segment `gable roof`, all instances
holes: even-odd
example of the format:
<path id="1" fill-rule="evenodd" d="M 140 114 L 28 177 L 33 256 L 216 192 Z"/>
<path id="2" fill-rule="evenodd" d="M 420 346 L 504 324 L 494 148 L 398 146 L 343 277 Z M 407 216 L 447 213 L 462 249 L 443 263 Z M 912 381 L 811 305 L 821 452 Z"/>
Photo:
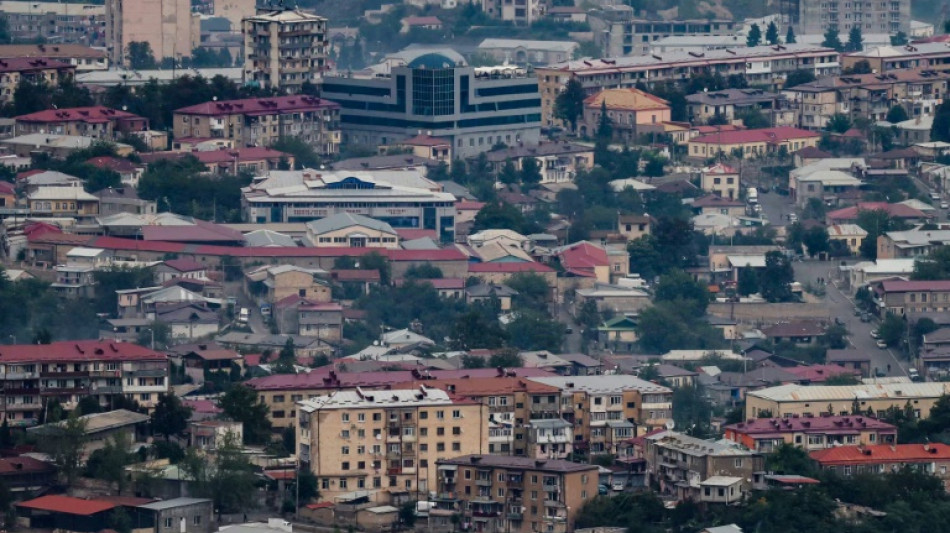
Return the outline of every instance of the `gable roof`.
<path id="1" fill-rule="evenodd" d="M 89 516 L 113 509 L 119 506 L 117 503 L 101 500 L 91 499 L 83 499 L 60 495 L 47 495 L 35 499 L 22 502 L 16 504 L 18 507 L 40 511 L 83 516 Z"/>
<path id="2" fill-rule="evenodd" d="M 950 445 L 939 443 L 929 443 L 925 444 L 911 444 L 856 446 L 840 446 L 809 452 L 811 458 L 823 465 L 839 465 L 877 463 L 930 462 L 937 460 L 946 461 L 950 458 Z"/>
<path id="3" fill-rule="evenodd" d="M 318 220 L 314 220 L 307 223 L 308 230 L 317 235 L 346 228 L 353 226 L 363 226 L 378 231 L 395 235 L 396 233 L 392 226 L 385 222 L 376 219 L 353 213 L 338 213 Z"/>
<path id="4" fill-rule="evenodd" d="M 605 101 L 608 110 L 638 111 L 659 110 L 666 110 L 670 108 L 669 102 L 646 92 L 633 88 L 622 88 L 618 89 L 606 89 L 584 99 L 585 107 L 599 109 Z"/>
<path id="5" fill-rule="evenodd" d="M 760 142 L 771 143 L 778 143 L 793 139 L 819 138 L 820 134 L 815 132 L 787 126 L 782 127 L 727 131 L 723 131 L 694 138 L 689 142 L 728 145 Z"/>

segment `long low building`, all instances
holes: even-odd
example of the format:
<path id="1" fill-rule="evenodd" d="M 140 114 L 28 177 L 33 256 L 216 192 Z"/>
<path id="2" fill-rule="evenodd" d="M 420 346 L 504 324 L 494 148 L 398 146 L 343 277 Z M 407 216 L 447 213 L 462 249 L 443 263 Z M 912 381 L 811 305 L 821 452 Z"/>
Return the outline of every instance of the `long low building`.
<path id="1" fill-rule="evenodd" d="M 386 222 L 396 229 L 421 229 L 434 230 L 443 242 L 454 242 L 456 196 L 442 191 L 441 186 L 423 177 L 422 172 L 415 169 L 395 171 L 321 171 L 308 169 L 301 171 L 272 171 L 268 175 L 255 178 L 252 184 L 241 191 L 245 220 L 258 223 L 307 222 L 343 212 L 363 215 Z"/>
<path id="2" fill-rule="evenodd" d="M 817 416 L 830 412 L 836 415 L 850 415 L 856 407 L 860 412 L 882 418 L 890 407 L 902 409 L 910 403 L 917 418 L 927 418 L 937 400 L 950 391 L 950 383 L 882 383 L 874 384 L 832 386 L 807 386 L 792 384 L 773 387 L 746 393 L 745 419 L 796 416 Z"/>

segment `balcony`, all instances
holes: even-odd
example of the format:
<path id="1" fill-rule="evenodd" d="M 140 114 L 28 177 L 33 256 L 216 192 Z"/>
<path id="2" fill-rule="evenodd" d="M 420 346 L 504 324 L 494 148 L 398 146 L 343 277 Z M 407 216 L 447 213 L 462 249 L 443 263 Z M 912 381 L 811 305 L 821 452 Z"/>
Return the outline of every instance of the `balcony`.
<path id="1" fill-rule="evenodd" d="M 518 521 L 523 520 L 523 513 L 519 512 L 509 512 L 507 515 L 507 519 L 510 520 Z"/>
<path id="2" fill-rule="evenodd" d="M 90 393 L 95 394 L 118 394 L 123 393 L 122 386 L 118 385 L 104 385 L 102 386 L 94 386 L 90 389 Z"/>
<path id="3" fill-rule="evenodd" d="M 477 479 L 474 483 L 478 486 L 491 487 L 492 485 L 492 480 L 490 479 Z"/>
<path id="4" fill-rule="evenodd" d="M 42 404 L 37 402 L 35 403 L 24 403 L 6 404 L 5 409 L 7 411 L 16 411 L 33 410 L 37 410 L 42 409 Z"/>
<path id="5" fill-rule="evenodd" d="M 165 377 L 167 374 L 167 368 L 154 368 L 150 369 L 142 369 L 123 372 L 125 377 Z"/>
<path id="6" fill-rule="evenodd" d="M 95 370 L 88 372 L 88 376 L 95 378 L 117 378 L 121 376 L 121 371 L 117 370 Z"/>
<path id="7" fill-rule="evenodd" d="M 39 373 L 41 378 L 65 379 L 74 378 L 83 378 L 89 376 L 89 372 L 87 371 L 55 372 L 43 371 Z"/>
<path id="8" fill-rule="evenodd" d="M 39 376 L 37 372 L 7 372 L 3 377 L 7 380 L 16 380 L 35 379 Z"/>
<path id="9" fill-rule="evenodd" d="M 389 475 L 398 475 L 402 473 L 402 469 L 400 468 L 388 468 L 386 471 L 388 476 Z"/>

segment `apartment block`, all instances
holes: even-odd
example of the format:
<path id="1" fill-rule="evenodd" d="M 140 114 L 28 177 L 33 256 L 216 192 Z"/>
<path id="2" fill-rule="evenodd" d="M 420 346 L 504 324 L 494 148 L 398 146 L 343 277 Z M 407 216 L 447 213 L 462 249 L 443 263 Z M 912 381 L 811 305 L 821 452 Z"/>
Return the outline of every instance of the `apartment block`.
<path id="1" fill-rule="evenodd" d="M 489 415 L 488 453 L 558 459 L 565 459 L 572 451 L 571 427 L 560 419 L 560 388 L 517 377 L 487 377 L 425 380 L 399 384 L 394 387 L 401 388 L 423 383 L 427 387 L 443 390 L 457 398 L 466 398 L 481 403 L 487 407 Z"/>
<path id="2" fill-rule="evenodd" d="M 165 58 L 179 59 L 192 56 L 192 28 L 193 20 L 190 0 L 105 0 L 106 44 L 111 64 L 129 66 L 129 45 L 133 42 L 147 42 L 155 59 L 159 61 Z"/>
<path id="3" fill-rule="evenodd" d="M 756 452 L 770 453 L 784 444 L 808 450 L 818 450 L 836 446 L 891 444 L 896 443 L 897 429 L 893 425 L 868 416 L 856 415 L 830 415 L 828 416 L 795 416 L 783 418 L 768 418 L 752 419 L 723 427 L 725 438 Z"/>
<path id="4" fill-rule="evenodd" d="M 280 11 L 265 12 L 243 19 L 244 44 L 244 82 L 267 88 L 280 88 L 292 93 L 298 93 L 303 83 L 313 83 L 327 67 L 328 38 L 327 33 L 327 19 L 294 9 Z"/>
<path id="5" fill-rule="evenodd" d="M 204 138 L 233 140 L 240 146 L 269 146 L 282 137 L 296 137 L 313 146 L 319 154 L 326 156 L 338 153 L 340 140 L 339 104 L 307 95 L 294 95 L 217 101 L 211 101 L 179 109 L 174 112 L 173 125 L 175 138 Z"/>
<path id="6" fill-rule="evenodd" d="M 75 66 L 61 61 L 43 58 L 31 58 L 24 57 L 16 58 L 0 59 L 0 103 L 7 103 L 12 102 L 14 93 L 21 79 L 37 84 L 45 84 L 53 87 L 58 84 L 60 79 L 73 76 L 76 70 Z"/>
<path id="7" fill-rule="evenodd" d="M 358 387 L 354 390 L 338 391 L 299 402 L 297 422 L 298 460 L 319 479 L 321 499 L 344 502 L 371 494 L 370 500 L 387 504 L 402 495 L 426 494 L 437 486 L 436 461 L 461 455 L 484 453 L 489 436 L 489 412 L 484 404 L 467 400 L 453 400 L 448 393 L 422 385 L 417 388 L 370 391 Z"/>
<path id="8" fill-rule="evenodd" d="M 725 131 L 699 136 L 689 140 L 687 144 L 688 156 L 695 159 L 706 159 L 723 154 L 736 156 L 744 159 L 777 152 L 783 149 L 789 154 L 807 147 L 816 147 L 822 136 L 818 133 L 793 127 L 783 127 Z"/>
<path id="9" fill-rule="evenodd" d="M 92 46 L 103 46 L 105 42 L 105 8 L 102 4 L 86 3 L 28 2 L 5 0 L 0 2 L 0 16 L 5 18 L 10 36 L 18 42 L 28 42 L 32 41 L 82 44 Z"/>
<path id="10" fill-rule="evenodd" d="M 7 45 L 0 45 L 0 58 L 6 59 L 13 58 L 39 58 L 60 61 L 74 66 L 79 73 L 104 70 L 108 69 L 109 65 L 107 54 L 104 50 L 79 44 L 39 44 L 35 45 L 19 44 L 11 44 Z M 0 12 L 4 11 L 7 5 L 14 4 L 27 7 L 29 4 L 17 1 L 0 0 Z M 50 5 L 73 10 L 77 4 L 67 3 L 57 3 Z M 103 11 L 103 5 L 93 7 Z"/>
<path id="11" fill-rule="evenodd" d="M 874 73 L 881 74 L 899 70 L 916 69 L 943 71 L 950 69 L 950 48 L 943 42 L 926 42 L 909 44 L 902 46 L 881 46 L 862 51 L 845 54 L 841 56 L 841 68 L 853 68 L 856 63 L 866 60 Z"/>
<path id="12" fill-rule="evenodd" d="M 886 313 L 891 313 L 901 316 L 911 313 L 942 312 L 950 311 L 950 280 L 920 281 L 885 280 L 872 284 L 872 297 L 875 301 L 882 316 Z"/>
<path id="13" fill-rule="evenodd" d="M 581 464 L 560 460 L 547 460 L 497 455 L 469 455 L 438 461 L 438 483 L 435 509 L 430 510 L 430 526 L 440 531 L 454 530 L 451 519 L 454 514 L 461 514 L 463 523 L 472 523 L 471 531 L 524 533 L 535 532 L 565 533 L 573 530 L 576 516 L 585 503 L 598 494 L 598 468 L 594 465 Z"/>
<path id="14" fill-rule="evenodd" d="M 0 348 L 0 378 L 4 400 L 0 406 L 8 423 L 13 426 L 31 426 L 37 423 L 40 412 L 48 401 L 56 399 L 67 409 L 73 409 L 83 397 L 92 396 L 107 407 L 111 398 L 121 395 L 147 408 L 153 408 L 160 395 L 169 391 L 167 356 L 134 344 L 102 341 L 63 341 L 45 345 L 11 345 Z"/>
<path id="15" fill-rule="evenodd" d="M 747 392 L 745 412 L 746 419 L 799 416 L 804 417 L 826 414 L 846 416 L 856 411 L 882 419 L 888 409 L 892 407 L 903 409 L 910 403 L 916 418 L 927 418 L 935 402 L 950 391 L 950 384 L 938 383 L 883 383 L 866 385 L 828 386 L 807 386 L 794 384 L 784 385 Z"/>
<path id="16" fill-rule="evenodd" d="M 898 471 L 905 468 L 921 473 L 935 476 L 941 480 L 945 488 L 950 488 L 950 446 L 942 443 L 927 443 L 923 444 L 907 444 L 863 446 L 842 446 L 811 452 L 810 457 L 821 469 L 845 477 L 850 477 L 862 474 L 881 474 Z"/>
<path id="17" fill-rule="evenodd" d="M 814 34 L 823 34 L 832 25 L 837 26 L 842 35 L 846 35 L 854 27 L 861 29 L 864 34 L 902 32 L 909 35 L 911 21 L 910 0 L 860 1 L 854 0 L 780 0 L 780 11 L 788 20 L 797 35 Z"/>
<path id="18" fill-rule="evenodd" d="M 796 125 L 796 112 L 789 105 L 785 95 L 752 88 L 745 89 L 728 89 L 717 91 L 696 93 L 686 97 L 690 122 L 694 124 L 701 123 L 707 123 L 714 118 L 722 118 L 736 125 L 741 125 L 743 116 L 750 112 L 757 112 L 767 119 L 771 126 L 791 126 Z"/>
<path id="19" fill-rule="evenodd" d="M 537 21 L 545 14 L 547 7 L 546 1 L 538 0 L 481 0 L 477 3 L 481 4 L 482 10 L 492 18 L 511 22 L 519 26 L 528 26 Z"/>
<path id="20" fill-rule="evenodd" d="M 561 417 L 573 426 L 574 448 L 592 454 L 617 454 L 622 441 L 643 434 L 649 429 L 663 426 L 668 421 L 672 419 L 672 389 L 628 375 L 598 375 L 594 376 L 551 377 L 528 378 L 532 381 L 560 388 L 560 407 Z"/>
<path id="21" fill-rule="evenodd" d="M 636 88 L 639 83 L 648 85 L 665 82 L 685 82 L 696 75 L 717 73 L 724 77 L 735 75 L 744 77 L 750 85 L 762 86 L 775 89 L 781 88 L 788 73 L 798 70 L 806 70 L 819 77 L 839 73 L 839 53 L 829 48 L 804 44 L 786 44 L 771 46 L 741 47 L 703 52 L 680 52 L 635 56 L 616 56 L 599 59 L 585 58 L 536 68 L 542 101 L 542 118 L 546 126 L 554 124 L 554 101 L 570 78 L 579 80 L 589 96 L 604 89 L 623 88 Z"/>
<path id="22" fill-rule="evenodd" d="M 649 54 L 652 42 L 671 36 L 709 36 L 732 35 L 738 28 L 735 21 L 718 19 L 684 20 L 649 20 L 637 18 L 634 9 L 627 5 L 604 5 L 589 15 L 589 21 L 596 43 L 604 53 L 604 57 L 632 56 Z"/>
<path id="23" fill-rule="evenodd" d="M 909 230 L 888 232 L 878 237 L 877 246 L 877 258 L 882 259 L 912 259 L 929 255 L 936 248 L 950 244 L 950 230 L 942 225 L 937 229 L 926 230 L 918 228 Z"/>
<path id="24" fill-rule="evenodd" d="M 539 144 L 541 120 L 538 80 L 524 69 L 506 65 L 495 67 L 474 67 L 467 65 L 463 57 L 451 49 L 420 48 L 408 50 L 386 58 L 385 62 L 369 67 L 371 75 L 341 74 L 335 77 L 325 77 L 321 86 L 321 96 L 341 104 L 342 131 L 346 142 L 374 147 L 395 143 L 423 132 L 427 135 L 450 140 L 454 156 L 463 158 L 474 157 L 500 143 L 510 146 Z"/>
<path id="25" fill-rule="evenodd" d="M 106 140 L 117 140 L 120 136 L 150 129 L 148 119 L 131 113 L 102 106 L 83 107 L 45 110 L 15 117 L 15 136 L 37 133 L 91 137 Z"/>
<path id="26" fill-rule="evenodd" d="M 682 500 L 690 499 L 697 502 L 730 504 L 739 502 L 750 489 L 754 473 L 764 470 L 764 457 L 735 446 L 704 440 L 681 433 L 668 430 L 646 436 L 644 440 L 644 452 L 649 476 L 659 487 L 659 494 Z"/>

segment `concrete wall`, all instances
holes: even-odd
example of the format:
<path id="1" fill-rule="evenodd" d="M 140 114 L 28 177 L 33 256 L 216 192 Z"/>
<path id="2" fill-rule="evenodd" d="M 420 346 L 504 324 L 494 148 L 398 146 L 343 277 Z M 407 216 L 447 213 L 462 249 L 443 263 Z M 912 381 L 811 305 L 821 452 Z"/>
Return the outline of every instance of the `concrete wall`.
<path id="1" fill-rule="evenodd" d="M 713 316 L 724 318 L 732 318 L 741 323 L 752 324 L 764 324 L 801 319 L 830 319 L 831 311 L 828 307 L 820 304 L 796 303 L 711 303 L 708 308 L 708 313 Z"/>

